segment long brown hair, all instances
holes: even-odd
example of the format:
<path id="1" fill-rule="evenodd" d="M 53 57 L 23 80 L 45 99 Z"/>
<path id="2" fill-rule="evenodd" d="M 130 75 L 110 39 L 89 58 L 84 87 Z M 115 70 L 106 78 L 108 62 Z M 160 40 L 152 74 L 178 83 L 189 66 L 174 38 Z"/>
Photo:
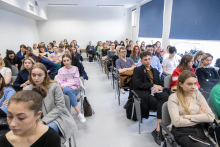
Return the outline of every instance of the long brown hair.
<path id="1" fill-rule="evenodd" d="M 196 62 L 198 57 L 199 56 L 204 54 L 204 52 L 200 50 L 200 51 L 197 52 L 194 57 L 194 62 Z"/>
<path id="2" fill-rule="evenodd" d="M 2 79 L 2 82 L 0 88 L 0 98 L 2 98 L 4 94 L 3 88 L 8 86 L 6 84 L 4 78 L 1 73 L 0 75 L 0 79 Z"/>
<path id="3" fill-rule="evenodd" d="M 187 112 L 189 115 L 190 113 L 190 111 L 189 110 L 186 102 L 183 88 L 180 86 L 180 82 L 181 83 L 183 84 L 186 80 L 187 79 L 191 77 L 197 78 L 196 77 L 196 76 L 193 72 L 186 70 L 185 70 L 181 72 L 178 78 L 177 85 L 177 91 L 176 95 L 177 93 L 177 98 L 179 99 L 180 103 L 186 113 Z"/>
<path id="4" fill-rule="evenodd" d="M 67 51 L 68 49 L 71 54 L 71 56 L 74 56 L 73 50 L 69 47 L 65 49 L 67 49 Z"/>
<path id="5" fill-rule="evenodd" d="M 103 44 L 103 50 L 108 49 L 108 47 L 105 48 L 104 46 L 106 45 L 105 41 Z"/>
<path id="6" fill-rule="evenodd" d="M 182 70 L 180 71 L 184 70 L 188 70 L 191 71 L 191 68 L 188 67 L 188 63 L 192 61 L 193 57 L 192 55 L 186 54 L 182 57 L 182 58 L 179 65 L 176 67 Z"/>

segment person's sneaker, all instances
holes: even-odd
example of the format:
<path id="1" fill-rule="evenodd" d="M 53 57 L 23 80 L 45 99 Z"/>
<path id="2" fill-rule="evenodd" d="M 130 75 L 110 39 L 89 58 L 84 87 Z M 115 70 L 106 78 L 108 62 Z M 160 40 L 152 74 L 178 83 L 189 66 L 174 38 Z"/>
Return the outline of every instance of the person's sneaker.
<path id="1" fill-rule="evenodd" d="M 120 89 L 121 93 L 124 94 L 125 94 L 125 93 L 124 89 Z"/>
<path id="2" fill-rule="evenodd" d="M 156 131 L 156 129 L 151 133 L 153 137 L 155 142 L 159 145 L 161 145 L 160 135 L 160 131 Z"/>
<path id="3" fill-rule="evenodd" d="M 81 123 L 85 123 L 86 121 L 86 120 L 83 114 L 81 113 L 77 115 L 79 116 L 78 117 Z"/>

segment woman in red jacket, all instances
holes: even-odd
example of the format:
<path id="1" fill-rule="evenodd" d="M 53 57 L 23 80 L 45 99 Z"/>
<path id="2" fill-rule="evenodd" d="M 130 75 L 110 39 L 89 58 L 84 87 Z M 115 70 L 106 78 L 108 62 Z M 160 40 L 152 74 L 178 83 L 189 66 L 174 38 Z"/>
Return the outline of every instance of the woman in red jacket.
<path id="1" fill-rule="evenodd" d="M 183 70 L 188 70 L 194 73 L 195 75 L 195 72 L 193 68 L 192 67 L 194 63 L 193 56 L 191 55 L 185 54 L 182 58 L 179 65 L 177 67 L 173 72 L 171 81 L 170 88 L 174 87 L 172 86 L 177 86 L 177 83 L 178 77 Z M 200 86 L 198 82 L 197 83 L 197 87 L 200 88 Z"/>

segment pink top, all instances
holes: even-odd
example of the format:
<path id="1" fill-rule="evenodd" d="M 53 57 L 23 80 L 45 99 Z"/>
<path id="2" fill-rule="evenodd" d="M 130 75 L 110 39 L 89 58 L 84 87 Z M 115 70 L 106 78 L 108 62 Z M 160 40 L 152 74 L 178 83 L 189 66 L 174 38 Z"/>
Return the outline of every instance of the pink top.
<path id="1" fill-rule="evenodd" d="M 71 88 L 76 87 L 79 89 L 81 84 L 80 85 L 79 73 L 78 68 L 75 66 L 71 66 L 73 67 L 69 69 L 65 68 L 65 66 L 61 68 L 60 68 L 58 72 L 58 82 L 60 86 L 69 87 Z"/>
<path id="2" fill-rule="evenodd" d="M 60 60 L 61 62 L 61 59 L 60 59 L 62 56 L 62 54 L 58 53 L 57 54 L 53 53 L 49 55 L 51 56 L 50 57 L 53 62 L 57 61 L 55 60 Z"/>

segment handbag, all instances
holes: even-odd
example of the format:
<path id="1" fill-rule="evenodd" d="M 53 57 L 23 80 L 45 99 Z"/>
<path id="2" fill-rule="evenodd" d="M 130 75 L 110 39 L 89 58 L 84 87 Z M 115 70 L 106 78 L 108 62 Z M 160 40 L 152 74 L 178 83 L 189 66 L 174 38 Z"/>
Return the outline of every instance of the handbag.
<path id="1" fill-rule="evenodd" d="M 214 126 L 212 123 L 208 123 L 211 125 L 208 127 L 208 133 L 215 141 L 219 146 L 220 144 L 220 126 L 216 121 L 215 119 L 214 122 Z"/>
<path id="2" fill-rule="evenodd" d="M 95 115 L 95 113 L 90 104 L 88 100 L 87 101 L 87 97 L 84 97 L 83 106 L 84 112 L 84 116 L 87 117 L 92 116 L 94 113 Z"/>

